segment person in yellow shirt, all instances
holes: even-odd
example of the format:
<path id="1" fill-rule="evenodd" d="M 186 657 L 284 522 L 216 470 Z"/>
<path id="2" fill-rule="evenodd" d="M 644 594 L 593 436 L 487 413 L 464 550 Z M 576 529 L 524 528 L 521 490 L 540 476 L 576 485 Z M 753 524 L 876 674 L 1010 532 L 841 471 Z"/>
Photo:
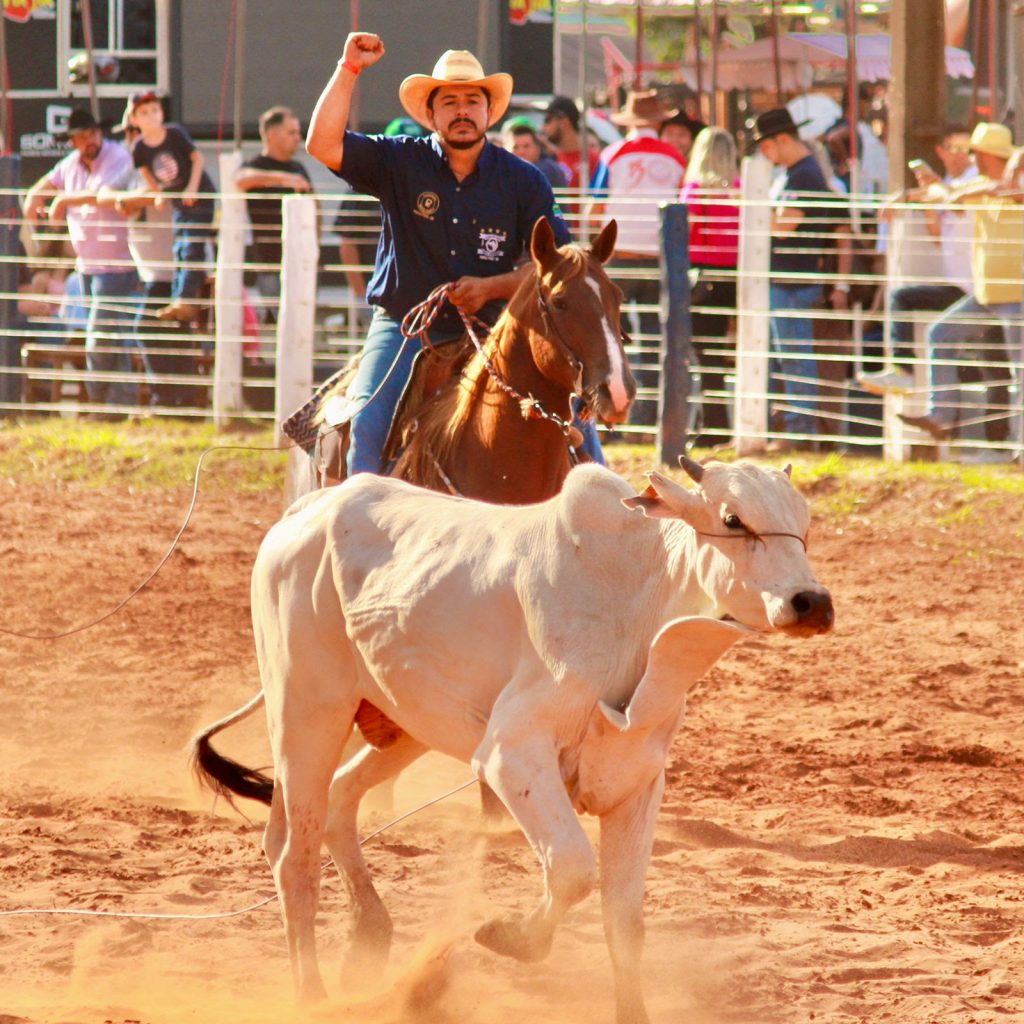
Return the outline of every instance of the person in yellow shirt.
<path id="1" fill-rule="evenodd" d="M 970 147 L 979 168 L 979 176 L 959 190 L 934 197 L 938 202 L 970 205 L 974 213 L 975 230 L 971 256 L 973 291 L 949 307 L 928 331 L 928 347 L 930 359 L 928 412 L 922 416 L 901 416 L 905 423 L 924 429 L 937 440 L 948 440 L 956 426 L 960 404 L 959 365 L 983 347 L 983 336 L 993 321 L 1003 321 L 1008 350 L 1020 361 L 1024 293 L 1024 208 L 1007 186 L 1005 175 L 1014 151 L 1011 133 L 1003 124 L 979 122 L 971 136 Z"/>

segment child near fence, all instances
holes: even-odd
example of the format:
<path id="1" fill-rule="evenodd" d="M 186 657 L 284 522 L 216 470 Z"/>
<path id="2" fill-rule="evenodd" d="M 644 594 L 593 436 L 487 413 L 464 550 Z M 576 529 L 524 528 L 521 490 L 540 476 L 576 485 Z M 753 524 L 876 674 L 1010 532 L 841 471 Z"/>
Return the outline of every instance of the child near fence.
<path id="1" fill-rule="evenodd" d="M 156 205 L 160 207 L 171 195 L 173 247 L 176 270 L 172 288 L 171 303 L 157 312 L 159 319 L 190 321 L 199 317 L 200 309 L 197 303 L 206 282 L 207 272 L 200 266 L 207 258 L 207 241 L 212 238 L 214 185 L 205 171 L 202 157 L 184 128 L 175 124 L 165 124 L 162 104 L 158 95 L 150 91 L 134 94 L 129 101 L 129 121 L 138 128 L 141 136 L 132 150 L 133 161 L 151 190 L 159 194 Z"/>

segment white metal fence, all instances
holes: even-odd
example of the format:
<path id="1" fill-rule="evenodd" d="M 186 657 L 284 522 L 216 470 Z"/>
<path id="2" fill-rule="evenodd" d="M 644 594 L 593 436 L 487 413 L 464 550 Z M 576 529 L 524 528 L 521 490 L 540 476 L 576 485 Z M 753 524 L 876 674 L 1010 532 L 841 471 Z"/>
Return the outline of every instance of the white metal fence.
<path id="1" fill-rule="evenodd" d="M 854 272 L 837 274 L 831 221 L 824 215 L 802 244 L 823 257 L 823 269 L 800 281 L 816 289 L 816 302 L 785 314 L 812 327 L 811 358 L 772 340 L 771 253 L 774 242 L 768 193 L 771 169 L 760 159 L 745 161 L 739 194 L 708 200 L 739 211 L 737 264 L 702 271 L 690 312 L 693 319 L 691 435 L 702 446 L 734 443 L 742 454 L 779 442 L 905 457 L 930 448 L 952 458 L 1006 460 L 1020 452 L 1022 435 L 1021 309 L 960 316 L 963 340 L 954 350 L 933 344 L 938 311 L 894 312 L 891 298 L 901 286 L 949 284 L 940 241 L 927 229 L 925 208 L 897 203 L 885 219 L 875 196 L 847 199 L 850 221 L 858 225 Z M 4 326 L 6 362 L 0 369 L 0 409 L 5 413 L 180 415 L 226 421 L 240 416 L 281 420 L 358 349 L 368 313 L 358 292 L 371 268 L 378 226 L 373 200 L 337 194 L 285 198 L 281 266 L 247 259 L 248 218 L 244 196 L 220 194 L 216 243 L 205 265 L 212 283 L 197 321 L 182 328 L 147 316 L 166 302 L 167 288 L 99 301 L 99 353 L 118 351 L 103 344 L 103 329 L 127 310 L 131 314 L 130 367 L 121 371 L 90 371 L 84 354 L 84 305 L 60 290 L 74 262 L 59 228 L 21 232 L 28 251 L 3 258 L 18 265 L 19 289 L 0 296 L 21 310 Z M 663 347 L 657 316 L 667 296 L 658 303 L 625 305 L 624 318 L 633 340 L 628 353 L 641 385 L 634 421 L 616 431 L 621 436 L 651 437 L 658 425 Z M 953 429 L 939 439 L 899 418 L 926 414 L 931 392 L 945 417 L 953 410 Z M 137 402 L 114 407 L 96 401 L 89 389 L 96 381 L 129 383 L 137 388 Z M 561 197 L 578 237 L 590 231 L 585 197 Z M 786 427 L 786 414 L 811 403 L 815 427 L 795 433 Z M 851 285 L 852 309 L 831 309 L 827 302 L 829 286 Z M 612 278 L 659 277 L 658 269 L 618 269 L 612 264 Z M 175 269 L 169 253 L 148 268 L 165 280 Z M 910 346 L 894 343 L 894 324 L 913 326 Z M 168 247 L 170 224 L 157 222 L 147 229 Z M 824 204 L 804 199 L 808 223 L 813 226 Z M 1024 258 L 1017 257 L 1017 270 L 1003 282 L 1020 287 Z M 887 390 L 869 375 L 895 370 Z M 650 200 L 637 204 L 637 219 L 651 219 Z M 233 180 L 232 156 L 220 168 L 222 181 Z M 948 216 L 974 216 L 947 208 Z"/>

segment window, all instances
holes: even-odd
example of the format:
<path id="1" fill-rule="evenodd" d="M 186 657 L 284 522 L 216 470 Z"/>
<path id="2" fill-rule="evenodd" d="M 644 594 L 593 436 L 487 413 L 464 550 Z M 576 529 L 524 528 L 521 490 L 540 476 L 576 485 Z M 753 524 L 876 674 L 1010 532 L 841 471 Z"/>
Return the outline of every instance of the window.
<path id="1" fill-rule="evenodd" d="M 66 43 L 66 61 L 62 62 L 59 71 L 65 76 L 68 89 L 76 94 L 87 88 L 88 78 L 85 19 L 87 11 L 91 21 L 92 43 L 98 91 L 107 95 L 122 95 L 141 87 L 167 88 L 167 27 L 169 0 L 71 0 L 70 4 L 60 5 L 67 13 L 62 35 Z"/>

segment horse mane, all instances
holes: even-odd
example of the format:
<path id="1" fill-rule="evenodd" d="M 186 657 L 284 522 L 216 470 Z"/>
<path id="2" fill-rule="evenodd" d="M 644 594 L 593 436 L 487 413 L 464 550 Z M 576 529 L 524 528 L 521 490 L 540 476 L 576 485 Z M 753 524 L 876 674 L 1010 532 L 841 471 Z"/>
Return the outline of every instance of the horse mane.
<path id="1" fill-rule="evenodd" d="M 414 429 L 394 469 L 394 475 L 411 482 L 442 492 L 451 490 L 444 467 L 450 466 L 453 452 L 459 444 L 487 382 L 488 372 L 480 351 L 474 351 L 460 374 L 454 374 L 426 406 L 421 408 L 422 395 L 410 395 L 409 410 L 418 410 Z M 482 344 L 489 357 L 500 348 L 507 334 L 523 327 L 530 329 L 538 319 L 538 307 L 535 296 L 538 280 L 537 268 L 533 265 Z M 587 271 L 587 252 L 578 245 L 570 244 L 557 249 L 562 258 L 551 272 L 551 285 L 573 279 Z"/>

